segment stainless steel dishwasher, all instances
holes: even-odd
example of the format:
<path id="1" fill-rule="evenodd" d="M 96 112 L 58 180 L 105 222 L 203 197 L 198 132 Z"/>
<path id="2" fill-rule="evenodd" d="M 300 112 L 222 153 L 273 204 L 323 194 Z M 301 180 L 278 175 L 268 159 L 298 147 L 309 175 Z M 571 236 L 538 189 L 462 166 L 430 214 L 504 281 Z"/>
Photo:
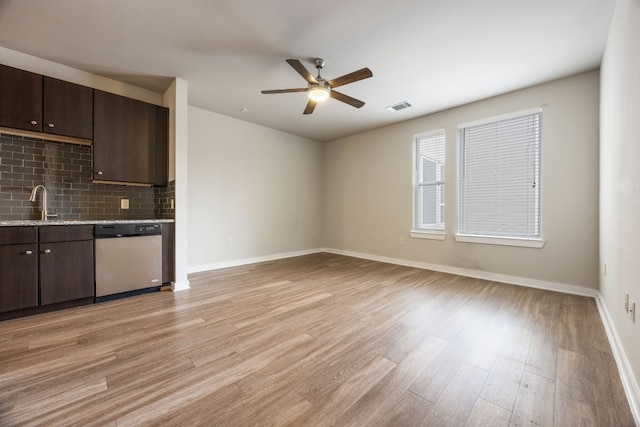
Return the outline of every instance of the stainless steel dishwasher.
<path id="1" fill-rule="evenodd" d="M 115 224 L 96 224 L 95 229 L 95 259 L 96 303 L 122 297 L 159 290 L 162 284 L 162 229 L 160 224 L 113 223 Z"/>

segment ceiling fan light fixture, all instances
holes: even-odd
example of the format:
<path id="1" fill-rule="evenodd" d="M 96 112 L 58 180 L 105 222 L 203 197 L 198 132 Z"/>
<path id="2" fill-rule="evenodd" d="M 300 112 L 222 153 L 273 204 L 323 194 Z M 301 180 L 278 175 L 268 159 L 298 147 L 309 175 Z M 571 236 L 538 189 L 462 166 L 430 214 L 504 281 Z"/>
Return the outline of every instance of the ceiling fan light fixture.
<path id="1" fill-rule="evenodd" d="M 316 102 L 321 102 L 329 98 L 330 88 L 326 86 L 322 85 L 315 85 L 309 88 L 308 95 L 310 99 Z"/>

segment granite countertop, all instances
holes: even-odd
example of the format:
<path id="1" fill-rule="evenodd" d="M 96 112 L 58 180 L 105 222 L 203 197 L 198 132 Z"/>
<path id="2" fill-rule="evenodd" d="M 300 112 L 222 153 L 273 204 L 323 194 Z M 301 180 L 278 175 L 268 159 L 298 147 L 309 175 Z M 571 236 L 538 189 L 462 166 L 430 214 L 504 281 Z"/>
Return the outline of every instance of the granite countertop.
<path id="1" fill-rule="evenodd" d="M 130 220 L 54 220 L 20 220 L 0 221 L 0 227 L 5 226 L 28 226 L 73 225 L 84 225 L 107 224 L 124 224 L 131 223 L 129 224 L 144 223 L 172 223 L 176 221 L 173 219 L 152 219 Z"/>

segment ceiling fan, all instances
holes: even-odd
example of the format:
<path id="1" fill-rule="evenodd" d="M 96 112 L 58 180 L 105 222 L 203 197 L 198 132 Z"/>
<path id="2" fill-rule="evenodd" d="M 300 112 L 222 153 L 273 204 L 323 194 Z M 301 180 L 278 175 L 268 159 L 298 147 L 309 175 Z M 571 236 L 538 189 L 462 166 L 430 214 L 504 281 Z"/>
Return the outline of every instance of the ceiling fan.
<path id="1" fill-rule="evenodd" d="M 296 92 L 308 92 L 309 100 L 303 114 L 310 114 L 314 111 L 316 104 L 330 97 L 357 108 L 360 108 L 366 103 L 334 90 L 334 88 L 359 81 L 373 76 L 371 70 L 367 67 L 328 81 L 321 77 L 320 70 L 325 66 L 325 61 L 320 58 L 315 58 L 313 62 L 317 70 L 318 74 L 315 78 L 303 65 L 298 59 L 287 59 L 286 62 L 293 68 L 308 82 L 308 88 L 281 89 L 275 90 L 264 90 L 260 93 L 267 94 L 289 93 Z"/>

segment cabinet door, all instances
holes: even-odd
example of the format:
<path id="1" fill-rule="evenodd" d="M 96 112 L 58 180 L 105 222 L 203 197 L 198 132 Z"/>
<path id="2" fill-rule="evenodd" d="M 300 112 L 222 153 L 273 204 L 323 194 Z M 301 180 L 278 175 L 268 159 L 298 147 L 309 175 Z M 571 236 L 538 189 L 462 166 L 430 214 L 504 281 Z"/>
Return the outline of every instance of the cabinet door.
<path id="1" fill-rule="evenodd" d="M 4 245 L 0 246 L 0 312 L 4 312 L 33 307 L 38 306 L 37 269 L 37 244 L 20 244 L 18 245 Z"/>
<path id="2" fill-rule="evenodd" d="M 74 241 L 70 242 L 44 243 L 39 244 L 40 286 L 40 304 L 44 305 L 90 297 L 94 297 L 94 268 L 93 241 Z"/>
<path id="3" fill-rule="evenodd" d="M 42 76 L 37 74 L 17 69 L 0 64 L 0 126 L 33 131 L 42 131 Z"/>
<path id="4" fill-rule="evenodd" d="M 43 82 L 44 86 L 43 99 L 43 110 L 44 132 L 52 134 L 88 139 L 92 139 L 93 135 L 93 89 L 83 86 L 45 76 Z"/>
<path id="5" fill-rule="evenodd" d="M 168 146 L 169 124 L 169 109 L 161 106 L 156 106 L 155 109 L 156 115 L 154 142 L 156 155 L 155 176 L 154 184 L 158 186 L 168 186 Z"/>
<path id="6" fill-rule="evenodd" d="M 94 129 L 93 154 L 94 180 L 151 184 L 155 183 L 155 164 L 156 160 L 155 145 L 155 118 L 156 114 L 154 105 L 113 94 L 96 90 L 94 94 Z"/>

